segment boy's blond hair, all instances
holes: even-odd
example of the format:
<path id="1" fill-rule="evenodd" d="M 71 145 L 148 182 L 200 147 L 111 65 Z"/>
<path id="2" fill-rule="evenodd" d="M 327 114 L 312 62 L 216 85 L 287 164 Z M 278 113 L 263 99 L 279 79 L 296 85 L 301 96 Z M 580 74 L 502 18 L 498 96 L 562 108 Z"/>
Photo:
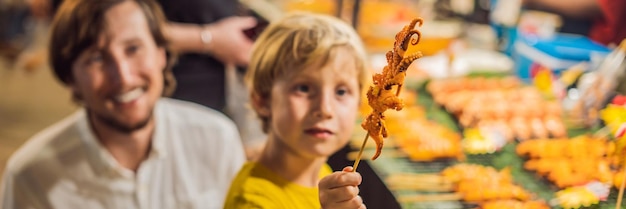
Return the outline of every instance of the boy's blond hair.
<path id="1" fill-rule="evenodd" d="M 340 19 L 331 16 L 311 13 L 297 12 L 289 15 L 269 25 L 256 41 L 252 51 L 252 57 L 248 69 L 246 80 L 252 96 L 266 100 L 270 98 L 271 90 L 273 85 L 277 79 L 283 77 L 287 72 L 291 73 L 302 70 L 311 65 L 318 63 L 325 64 L 332 60 L 333 53 L 338 53 L 338 48 L 348 49 L 353 55 L 358 72 L 359 86 L 360 91 L 366 85 L 368 76 L 366 53 L 361 39 L 352 27 Z M 262 121 L 263 131 L 267 134 L 269 127 L 269 118 L 257 114 Z"/>

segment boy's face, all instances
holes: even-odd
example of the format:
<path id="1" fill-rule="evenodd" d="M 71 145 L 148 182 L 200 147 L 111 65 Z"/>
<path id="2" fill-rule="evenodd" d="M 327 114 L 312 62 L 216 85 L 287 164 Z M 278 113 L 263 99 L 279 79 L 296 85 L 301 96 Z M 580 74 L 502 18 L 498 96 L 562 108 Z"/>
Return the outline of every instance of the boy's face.
<path id="1" fill-rule="evenodd" d="M 105 27 L 96 45 L 82 52 L 74 63 L 72 70 L 74 82 L 70 84 L 71 90 L 81 98 L 90 114 L 90 120 L 97 125 L 104 125 L 119 131 L 128 132 L 142 128 L 151 121 L 153 107 L 163 91 L 163 73 L 166 63 L 165 49 L 157 46 L 150 32 L 144 13 L 134 1 L 127 1 L 111 7 L 105 14 Z"/>
<path id="2" fill-rule="evenodd" d="M 346 50 L 337 48 L 330 62 L 323 66 L 319 64 L 313 65 L 291 75 L 287 75 L 277 81 L 272 88 L 271 97 L 269 105 L 270 115 L 270 132 L 278 141 L 292 151 L 301 156 L 310 157 L 327 157 L 345 145 L 351 136 L 354 128 L 358 110 L 360 94 L 358 79 L 358 73 L 353 56 Z"/>

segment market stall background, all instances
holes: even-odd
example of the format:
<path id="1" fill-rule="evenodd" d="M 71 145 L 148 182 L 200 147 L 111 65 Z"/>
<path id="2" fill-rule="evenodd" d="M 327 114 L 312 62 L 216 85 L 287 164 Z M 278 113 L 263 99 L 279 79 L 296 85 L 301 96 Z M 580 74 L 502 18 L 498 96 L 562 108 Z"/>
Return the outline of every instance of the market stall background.
<path id="1" fill-rule="evenodd" d="M 566 137 L 566 142 L 591 141 L 603 141 L 600 146 L 613 143 L 601 124 L 581 126 L 571 115 L 573 103 L 580 103 L 579 94 L 583 94 L 586 90 L 582 83 L 594 76 L 586 73 L 608 67 L 603 61 L 611 49 L 596 43 L 581 35 L 561 33 L 560 29 L 571 32 L 577 32 L 570 26 L 571 22 L 552 14 L 539 11 L 523 11 L 518 2 L 478 1 L 336 1 L 335 7 L 331 6 L 333 1 L 281 1 L 290 10 L 306 10 L 336 15 L 354 24 L 371 53 L 374 72 L 379 72 L 384 64 L 384 54 L 393 44 L 394 33 L 413 17 L 423 17 L 426 21 L 420 29 L 423 35 L 419 50 L 428 56 L 417 61 L 415 69 L 417 75 L 407 78 L 410 88 L 417 96 L 407 98 L 408 103 L 412 103 L 421 108 L 428 122 L 420 122 L 416 125 L 439 130 L 438 125 L 445 127 L 458 135 L 459 146 L 451 142 L 440 142 L 450 149 L 463 147 L 462 155 L 438 156 L 435 152 L 424 149 L 405 146 L 436 146 L 427 142 L 405 142 L 410 140 L 402 138 L 429 138 L 450 136 L 424 133 L 413 135 L 399 134 L 391 131 L 381 158 L 373 161 L 367 161 L 392 192 L 403 208 L 490 208 L 481 201 L 458 201 L 468 197 L 453 191 L 459 186 L 431 182 L 440 181 L 440 172 L 461 163 L 487 166 L 512 177 L 514 182 L 505 188 L 514 188 L 518 185 L 529 194 L 530 198 L 516 196 L 521 200 L 535 200 L 547 207 L 615 208 L 617 190 L 613 187 L 608 190 L 608 184 L 586 184 L 603 192 L 610 191 L 609 196 L 588 200 L 581 196 L 573 196 L 574 202 L 563 203 L 565 197 L 580 191 L 582 187 L 569 187 L 564 190 L 564 185 L 556 185 L 553 177 L 548 178 L 551 171 L 533 171 L 531 164 L 542 161 L 518 153 L 517 146 L 527 140 L 549 140 Z M 497 122 L 510 123 L 507 143 L 500 142 L 497 150 L 483 141 L 471 142 L 476 132 L 480 135 L 480 123 L 471 118 L 482 117 L 482 111 L 471 117 L 455 117 L 449 106 L 435 102 L 436 98 L 426 88 L 428 82 L 454 77 L 478 77 L 486 75 L 492 77 L 516 76 L 521 84 L 505 94 L 525 94 L 530 91 L 533 96 L 513 101 L 519 105 L 508 111 L 516 112 L 513 118 L 496 118 Z M 355 133 L 352 152 L 346 158 L 353 160 L 365 133 Z M 488 154 L 466 149 L 469 143 L 476 147 L 487 146 Z M 529 103 L 524 101 L 534 97 L 545 97 L 547 102 Z M 419 119 L 412 113 L 407 113 L 407 124 Z M 603 160 L 614 154 L 608 151 L 598 156 Z M 611 67 L 618 71 L 624 68 L 618 62 Z M 490 100 L 476 106 L 493 107 Z M 365 159 L 372 154 L 372 150 L 365 150 Z M 581 185 L 570 183 L 571 186 L 582 186 L 589 182 L 577 182 Z M 324 2 L 314 7 L 306 6 L 316 2 Z M 616 165 L 611 164 L 610 170 L 616 172 Z M 593 111 L 600 111 L 601 107 L 595 106 Z M 524 114 L 536 114 L 541 115 L 528 117 Z M 507 199 L 500 196 L 493 199 Z M 597 117 L 588 121 L 598 121 Z M 543 115 L 551 111 L 556 113 Z M 564 180 L 555 182 L 563 184 Z"/>
<path id="2" fill-rule="evenodd" d="M 365 152 L 366 167 L 373 169 L 383 186 L 391 190 L 393 196 L 374 199 L 369 208 L 388 208 L 377 204 L 397 200 L 402 208 L 476 208 L 482 206 L 474 201 L 462 201 L 463 197 L 454 191 L 454 185 L 438 182 L 441 171 L 461 163 L 488 166 L 500 171 L 510 172 L 514 183 L 532 194 L 530 199 L 542 201 L 554 208 L 560 208 L 556 194 L 560 189 L 545 177 L 524 167 L 529 157 L 518 155 L 516 148 L 525 141 L 512 140 L 490 153 L 471 154 L 461 149 L 471 128 L 440 104 L 426 86 L 431 82 L 453 77 L 481 77 L 498 78 L 513 76 L 520 78 L 520 88 L 531 87 L 551 101 L 559 101 L 563 109 L 563 119 L 582 96 L 586 85 L 597 90 L 593 104 L 583 107 L 589 115 L 583 118 L 592 122 L 573 128 L 571 121 L 565 121 L 569 139 L 585 135 L 606 137 L 610 143 L 614 142 L 603 123 L 598 123 L 609 98 L 624 88 L 623 79 L 624 53 L 609 55 L 614 49 L 597 44 L 581 36 L 559 33 L 560 29 L 572 26 L 553 15 L 535 11 L 524 11 L 517 7 L 486 0 L 258 0 L 241 0 L 258 13 L 258 17 L 270 20 L 287 11 L 304 10 L 338 16 L 354 25 L 364 41 L 372 57 L 372 71 L 379 71 L 384 63 L 384 54 L 393 44 L 394 34 L 412 18 L 421 17 L 426 20 L 421 29 L 423 37 L 418 50 L 427 55 L 415 63 L 407 80 L 405 101 L 416 109 L 407 108 L 400 113 L 415 117 L 412 122 L 436 131 L 424 138 L 451 137 L 445 146 L 456 151 L 443 158 L 432 153 L 420 152 L 415 160 L 403 144 L 411 144 L 392 131 L 380 158 L 373 161 L 367 159 L 373 154 L 371 145 Z M 38 26 L 33 46 L 28 51 L 34 52 L 15 61 L 0 58 L 0 174 L 10 154 L 35 132 L 70 113 L 76 108 L 69 100 L 57 99 L 70 97 L 54 80 L 43 62 L 31 57 L 43 57 L 37 52 L 45 46 L 44 26 Z M 608 198 L 583 208 L 615 208 L 617 190 L 612 186 Z M 350 165 L 365 133 L 361 131 L 355 133 L 352 150 L 346 150 L 345 165 Z M 592 81 L 598 77 L 614 78 L 611 85 L 594 86 Z M 506 17 L 493 18 L 494 13 L 513 15 L 514 26 Z"/>

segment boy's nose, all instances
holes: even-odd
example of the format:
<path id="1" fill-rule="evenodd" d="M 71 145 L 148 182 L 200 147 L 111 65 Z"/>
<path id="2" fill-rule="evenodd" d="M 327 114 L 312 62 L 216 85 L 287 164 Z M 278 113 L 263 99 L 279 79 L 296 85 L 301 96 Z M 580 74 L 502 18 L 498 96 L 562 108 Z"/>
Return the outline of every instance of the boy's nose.
<path id="1" fill-rule="evenodd" d="M 331 102 L 332 100 L 331 96 L 323 95 L 321 96 L 320 96 L 317 103 L 317 107 L 315 110 L 314 115 L 317 117 L 324 119 L 328 119 L 332 118 L 332 106 Z"/>

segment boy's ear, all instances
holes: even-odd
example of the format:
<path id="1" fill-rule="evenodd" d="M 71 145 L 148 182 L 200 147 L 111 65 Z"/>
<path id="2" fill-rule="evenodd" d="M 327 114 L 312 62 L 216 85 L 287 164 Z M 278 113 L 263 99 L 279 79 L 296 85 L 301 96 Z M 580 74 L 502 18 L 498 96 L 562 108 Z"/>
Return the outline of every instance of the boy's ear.
<path id="1" fill-rule="evenodd" d="M 269 117 L 270 115 L 270 108 L 268 99 L 263 97 L 256 93 L 253 93 L 251 97 L 252 97 L 251 100 L 252 106 L 259 116 L 265 117 Z"/>

